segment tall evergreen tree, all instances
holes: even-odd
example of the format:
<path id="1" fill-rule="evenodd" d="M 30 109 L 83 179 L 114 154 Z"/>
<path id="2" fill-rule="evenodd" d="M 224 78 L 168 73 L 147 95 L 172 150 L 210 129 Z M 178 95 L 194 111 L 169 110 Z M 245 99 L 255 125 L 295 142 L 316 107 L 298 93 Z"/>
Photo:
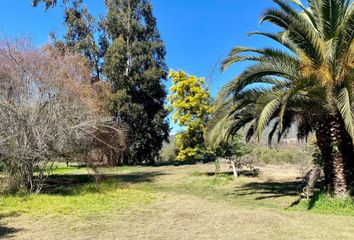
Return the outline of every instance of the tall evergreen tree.
<path id="1" fill-rule="evenodd" d="M 99 81 L 101 77 L 103 61 L 102 60 L 107 49 L 109 44 L 107 40 L 105 32 L 97 23 L 95 19 L 89 12 L 86 6 L 82 4 L 83 0 L 64 0 L 65 11 L 64 16 L 64 21 L 67 31 L 64 37 L 63 45 L 66 49 L 80 53 L 87 58 L 90 64 L 92 71 L 92 82 Z M 99 35 L 97 42 L 94 35 Z"/>
<path id="2" fill-rule="evenodd" d="M 95 82 L 101 79 L 103 60 L 104 55 L 107 49 L 109 44 L 102 24 L 98 24 L 95 18 L 90 13 L 85 5 L 83 5 L 83 0 L 62 0 L 64 9 L 64 23 L 67 31 L 63 40 L 57 40 L 53 33 L 52 37 L 56 46 L 60 48 L 64 51 L 72 51 L 81 53 L 85 57 L 86 57 L 92 69 L 92 82 Z M 45 4 L 46 9 L 47 9 L 56 5 L 58 1 L 48 0 L 35 0 L 31 3 L 35 6 L 42 2 Z"/>
<path id="3" fill-rule="evenodd" d="M 124 159 L 124 163 L 153 163 L 159 152 L 162 146 L 163 141 L 168 139 L 169 126 L 166 118 L 168 113 L 164 108 L 164 103 L 166 99 L 166 92 L 162 80 L 167 78 L 167 68 L 165 62 L 165 48 L 156 25 L 156 20 L 153 15 L 152 10 L 152 3 L 148 0 L 105 0 L 108 12 L 105 22 L 107 32 L 112 42 L 105 57 L 105 62 L 104 71 L 108 81 L 112 84 L 113 92 L 114 92 L 111 105 L 111 111 L 114 117 L 120 122 L 125 124 L 129 130 L 129 145 L 130 153 L 128 158 Z"/>

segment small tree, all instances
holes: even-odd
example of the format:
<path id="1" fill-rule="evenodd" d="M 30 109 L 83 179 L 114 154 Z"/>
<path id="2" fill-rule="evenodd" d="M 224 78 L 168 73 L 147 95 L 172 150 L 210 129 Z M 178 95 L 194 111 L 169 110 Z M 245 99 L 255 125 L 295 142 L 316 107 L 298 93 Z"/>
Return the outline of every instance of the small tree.
<path id="1" fill-rule="evenodd" d="M 239 135 L 235 136 L 236 137 L 226 139 L 220 142 L 216 148 L 215 151 L 216 156 L 221 158 L 225 158 L 229 160 L 233 171 L 234 178 L 238 178 L 238 174 L 237 169 L 242 167 L 245 163 L 241 161 L 243 156 L 244 156 L 251 153 L 252 152 L 252 148 L 248 145 L 246 143 L 242 142 L 240 137 Z"/>
<path id="2" fill-rule="evenodd" d="M 197 158 L 204 158 L 206 150 L 204 139 L 204 131 L 212 109 L 210 103 L 211 102 L 210 95 L 205 86 L 204 79 L 189 75 L 187 73 L 180 71 L 175 72 L 171 71 L 170 76 L 173 80 L 173 85 L 171 88 L 171 96 L 169 97 L 170 105 L 170 110 L 174 112 L 173 117 L 173 121 L 185 129 L 176 135 L 176 145 L 178 150 L 178 154 L 176 159 L 181 161 L 194 160 Z"/>

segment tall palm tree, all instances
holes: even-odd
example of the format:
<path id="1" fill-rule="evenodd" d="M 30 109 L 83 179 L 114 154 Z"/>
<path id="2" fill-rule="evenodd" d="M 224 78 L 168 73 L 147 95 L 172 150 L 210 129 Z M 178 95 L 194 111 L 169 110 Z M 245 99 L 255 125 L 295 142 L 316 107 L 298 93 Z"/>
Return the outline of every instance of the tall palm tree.
<path id="1" fill-rule="evenodd" d="M 272 0 L 280 7 L 267 9 L 261 18 L 261 22 L 269 22 L 281 28 L 278 33 L 254 32 L 250 35 L 260 35 L 270 38 L 284 46 L 284 50 L 269 48 L 260 49 L 237 47 L 232 50 L 223 65 L 223 70 L 240 61 L 253 61 L 254 63 L 229 83 L 220 93 L 216 106 L 216 112 L 210 126 L 208 138 L 211 142 L 217 142 L 221 135 L 216 133 L 221 129 L 226 135 L 232 135 L 242 127 L 249 124 L 248 137 L 255 135 L 260 137 L 267 125 L 273 124 L 270 138 L 277 132 L 280 138 L 290 126 L 297 123 L 299 137 L 305 137 L 312 131 L 316 133 L 318 144 L 322 154 L 326 179 L 329 187 L 333 187 L 336 195 L 344 196 L 353 184 L 354 158 L 353 143 L 354 135 L 353 92 L 354 84 L 353 73 L 354 57 L 353 53 L 354 5 L 350 0 L 308 0 L 308 7 L 299 0 Z"/>

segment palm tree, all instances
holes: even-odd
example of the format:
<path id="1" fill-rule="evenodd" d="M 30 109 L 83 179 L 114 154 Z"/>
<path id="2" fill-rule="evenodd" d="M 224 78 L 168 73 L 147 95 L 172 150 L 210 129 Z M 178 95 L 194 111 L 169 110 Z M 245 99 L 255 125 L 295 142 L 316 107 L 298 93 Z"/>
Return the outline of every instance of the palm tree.
<path id="1" fill-rule="evenodd" d="M 253 61 L 254 63 L 228 84 L 221 92 L 217 101 L 215 114 L 209 129 L 208 139 L 212 142 L 217 142 L 221 135 L 215 134 L 222 129 L 226 136 L 232 135 L 245 125 L 250 126 L 247 134 L 248 138 L 254 135 L 260 137 L 267 125 L 273 124 L 270 139 L 276 132 L 280 138 L 292 124 L 298 123 L 298 137 L 305 137 L 311 132 L 315 132 L 324 163 L 325 176 L 329 187 L 333 187 L 336 195 L 345 196 L 353 182 L 354 158 L 353 141 L 354 137 L 353 112 L 354 87 L 353 70 L 354 60 L 353 51 L 354 5 L 348 0 L 308 0 L 308 7 L 298 0 L 272 0 L 280 7 L 267 9 L 261 18 L 261 22 L 269 22 L 281 28 L 278 33 L 254 32 L 250 35 L 260 35 L 270 38 L 284 46 L 284 50 L 269 48 L 260 49 L 239 47 L 233 49 L 223 64 L 223 70 L 240 61 Z M 291 2 L 297 6 L 291 5 L 286 2 Z"/>

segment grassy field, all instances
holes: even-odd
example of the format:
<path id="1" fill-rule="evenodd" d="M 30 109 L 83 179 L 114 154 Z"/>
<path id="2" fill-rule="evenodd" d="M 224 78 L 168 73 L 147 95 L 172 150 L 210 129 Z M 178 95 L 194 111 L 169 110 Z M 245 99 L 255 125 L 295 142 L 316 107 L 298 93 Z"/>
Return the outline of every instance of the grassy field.
<path id="1" fill-rule="evenodd" d="M 354 239 L 354 206 L 351 200 L 329 200 L 325 195 L 317 195 L 315 201 L 298 203 L 298 192 L 301 187 L 300 174 L 302 169 L 292 166 L 261 166 L 261 175 L 256 178 L 242 176 L 235 182 L 229 174 L 212 175 L 214 164 L 201 165 L 150 167 L 129 167 L 101 169 L 105 177 L 99 185 L 95 184 L 93 177 L 87 169 L 74 167 L 57 167 L 45 188 L 45 193 L 37 195 L 0 196 L 0 238 L 9 239 L 212 239 Z M 224 165 L 222 170 L 228 170 Z"/>

